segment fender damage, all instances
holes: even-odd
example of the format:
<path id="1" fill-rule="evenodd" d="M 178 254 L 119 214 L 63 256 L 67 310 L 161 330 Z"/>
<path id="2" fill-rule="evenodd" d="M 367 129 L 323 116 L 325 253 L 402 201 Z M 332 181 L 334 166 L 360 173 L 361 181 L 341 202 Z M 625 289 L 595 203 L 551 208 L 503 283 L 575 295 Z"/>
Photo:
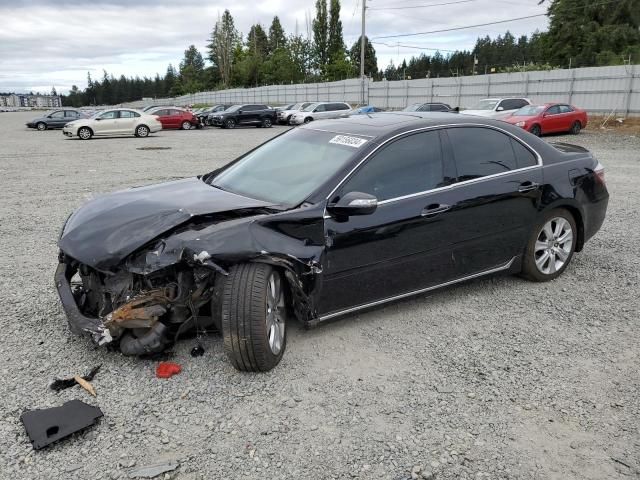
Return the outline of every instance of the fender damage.
<path id="1" fill-rule="evenodd" d="M 279 212 L 260 201 L 233 198 L 206 185 L 204 194 L 229 203 L 215 212 L 205 212 L 205 206 L 177 206 L 165 198 L 160 209 L 156 204 L 156 192 L 141 192 L 134 189 L 116 194 L 116 203 L 109 198 L 92 202 L 71 216 L 61 234 L 59 263 L 55 275 L 55 283 L 71 329 L 75 334 L 89 334 L 97 344 L 118 346 L 125 355 L 137 355 L 162 351 L 182 334 L 193 329 L 220 328 L 220 295 L 230 268 L 242 262 L 262 262 L 276 266 L 283 272 L 290 289 L 295 317 L 307 325 L 312 325 L 317 317 L 315 301 L 321 282 L 321 264 L 324 242 L 322 210 L 303 208 Z M 180 190 L 189 186 L 193 204 L 193 187 L 200 188 L 191 178 L 191 186 L 172 181 Z M 114 218 L 114 230 L 109 230 L 109 218 Z M 123 215 L 130 216 L 129 221 L 123 221 Z"/>

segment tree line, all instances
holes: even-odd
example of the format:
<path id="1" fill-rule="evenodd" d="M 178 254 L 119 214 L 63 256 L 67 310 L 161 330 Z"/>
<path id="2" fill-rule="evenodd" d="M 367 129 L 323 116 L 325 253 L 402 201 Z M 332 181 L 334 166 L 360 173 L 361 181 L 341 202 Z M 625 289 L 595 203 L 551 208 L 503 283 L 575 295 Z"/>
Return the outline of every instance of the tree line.
<path id="1" fill-rule="evenodd" d="M 309 34 L 286 34 L 277 15 L 273 18 L 268 29 L 259 24 L 252 25 L 246 37 L 239 32 L 230 11 L 226 10 L 218 19 L 210 35 L 205 56 L 193 45 L 187 47 L 177 69 L 171 63 L 164 74 L 153 77 L 114 77 L 105 71 L 101 79 L 87 78 L 87 88 L 83 90 L 74 85 L 69 94 L 63 97 L 63 103 L 70 106 L 114 104 L 150 97 L 177 96 L 200 91 L 265 85 L 331 81 L 357 77 L 360 70 L 360 38 L 349 48 L 344 42 L 339 0 L 316 0 L 314 16 Z M 640 61 L 640 0 L 618 0 L 612 3 L 601 0 L 548 0 L 549 30 L 516 37 L 508 32 L 493 39 L 488 36 L 478 38 L 473 49 L 444 53 L 437 51 L 431 55 L 422 53 L 396 65 L 392 62 L 384 69 L 379 69 L 374 43 L 365 37 L 365 74 L 376 80 L 456 76 L 513 71 L 620 64 Z"/>

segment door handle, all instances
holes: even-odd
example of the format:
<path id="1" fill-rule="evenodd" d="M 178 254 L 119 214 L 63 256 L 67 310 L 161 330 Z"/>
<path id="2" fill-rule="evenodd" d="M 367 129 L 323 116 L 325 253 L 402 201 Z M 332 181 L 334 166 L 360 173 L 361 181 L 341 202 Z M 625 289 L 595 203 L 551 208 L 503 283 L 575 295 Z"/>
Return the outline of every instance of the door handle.
<path id="1" fill-rule="evenodd" d="M 451 207 L 450 205 L 442 204 L 430 204 L 423 209 L 420 216 L 427 217 L 432 217 L 441 213 L 448 211 Z"/>
<path id="2" fill-rule="evenodd" d="M 526 192 L 537 189 L 539 186 L 539 184 L 535 182 L 530 181 L 526 181 L 522 183 L 521 183 L 518 189 L 520 193 Z"/>

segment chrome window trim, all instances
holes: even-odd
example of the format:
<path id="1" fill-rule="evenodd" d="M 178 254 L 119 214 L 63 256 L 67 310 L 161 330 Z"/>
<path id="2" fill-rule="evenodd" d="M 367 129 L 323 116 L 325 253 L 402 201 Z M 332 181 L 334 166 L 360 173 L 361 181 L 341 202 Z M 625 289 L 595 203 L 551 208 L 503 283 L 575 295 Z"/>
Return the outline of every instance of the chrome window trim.
<path id="1" fill-rule="evenodd" d="M 376 306 L 396 300 L 405 298 L 452 285 L 483 276 L 507 270 L 513 265 L 517 257 L 513 257 L 511 260 L 504 264 L 487 270 L 439 284 L 421 289 L 408 292 L 354 307 L 327 314 L 319 317 L 320 322 L 351 313 L 360 310 Z"/>
<path id="2" fill-rule="evenodd" d="M 482 177 L 461 182 L 457 182 L 446 187 L 442 187 L 391 199 L 380 201 L 379 204 L 396 200 L 413 196 L 425 194 L 436 190 L 448 188 L 459 185 L 465 185 L 471 183 L 475 183 L 487 179 L 494 178 L 498 176 L 531 169 L 543 166 L 541 155 L 533 147 L 510 132 L 499 127 L 484 124 L 472 123 L 461 123 L 457 124 L 448 124 L 424 127 L 406 131 L 393 136 L 388 139 L 366 155 L 354 168 L 350 170 L 324 200 L 328 201 L 353 173 L 366 161 L 380 149 L 399 137 L 413 133 L 449 128 L 450 127 L 475 127 L 488 128 L 499 131 L 509 136 L 524 145 L 527 149 L 535 154 L 538 164 L 533 166 L 525 167 Z"/>

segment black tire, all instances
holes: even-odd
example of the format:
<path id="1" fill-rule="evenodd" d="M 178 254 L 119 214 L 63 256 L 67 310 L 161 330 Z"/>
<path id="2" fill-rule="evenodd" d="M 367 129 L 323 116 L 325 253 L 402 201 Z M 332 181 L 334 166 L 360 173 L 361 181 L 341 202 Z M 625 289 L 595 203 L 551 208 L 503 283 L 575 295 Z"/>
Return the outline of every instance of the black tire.
<path id="1" fill-rule="evenodd" d="M 191 122 L 187 121 L 183 121 L 181 125 L 181 129 L 185 130 L 189 130 L 193 127 L 192 126 Z"/>
<path id="2" fill-rule="evenodd" d="M 267 117 L 262 120 L 261 126 L 264 128 L 271 128 L 272 126 L 272 119 Z"/>
<path id="3" fill-rule="evenodd" d="M 580 121 L 575 121 L 572 125 L 570 132 L 570 133 L 575 135 L 579 134 L 582 128 Z"/>
<path id="4" fill-rule="evenodd" d="M 543 134 L 542 133 L 540 125 L 536 124 L 535 124 L 530 128 L 529 132 L 539 137 Z"/>
<path id="5" fill-rule="evenodd" d="M 525 250 L 522 265 L 522 275 L 529 280 L 539 282 L 549 281 L 554 279 L 561 275 L 570 263 L 578 240 L 578 231 L 575 219 L 571 213 L 566 209 L 558 208 L 549 211 L 538 221 L 531 234 Z M 555 229 L 553 226 L 553 220 L 564 219 L 571 229 L 571 246 L 567 245 L 567 242 L 558 242 L 554 239 L 547 239 L 547 235 L 544 231 L 544 227 L 551 221 L 551 231 L 555 234 Z M 561 259 L 560 255 L 556 253 L 549 257 L 548 263 L 542 263 L 550 267 L 553 260 L 553 267 L 547 272 L 541 271 L 537 264 L 538 261 L 542 261 L 542 257 L 545 255 L 545 249 L 540 249 L 540 245 L 547 243 L 549 247 L 546 252 L 562 250 L 566 258 L 560 267 L 556 267 L 556 258 Z"/>
<path id="6" fill-rule="evenodd" d="M 224 128 L 228 128 L 231 129 L 235 128 L 236 124 L 235 120 L 233 119 L 226 119 L 224 123 Z"/>
<path id="7" fill-rule="evenodd" d="M 290 122 L 292 115 L 289 115 L 286 119 L 286 123 L 284 124 L 289 125 L 290 125 Z"/>
<path id="8" fill-rule="evenodd" d="M 285 281 L 277 270 L 269 265 L 257 263 L 234 265 L 225 281 L 222 302 L 222 330 L 225 353 L 234 367 L 239 370 L 255 372 L 272 370 L 280 361 L 286 348 L 286 311 Z M 272 276 L 280 281 L 283 308 L 275 309 L 283 320 L 276 325 L 282 326 L 279 348 L 275 353 L 270 343 L 269 332 L 271 331 L 267 326 L 269 311 L 267 297 Z"/>
<path id="9" fill-rule="evenodd" d="M 306 124 L 314 120 L 310 117 L 308 117 L 304 119 L 304 124 Z"/>
<path id="10" fill-rule="evenodd" d="M 135 134 L 136 137 L 144 138 L 149 136 L 150 132 L 149 128 L 145 125 L 138 125 L 140 126 L 136 127 Z"/>
<path id="11" fill-rule="evenodd" d="M 207 117 L 204 122 L 205 126 L 210 126 L 212 125 L 211 120 L 210 121 Z"/>
<path id="12" fill-rule="evenodd" d="M 36 125 L 36 129 L 39 131 L 43 131 L 47 130 L 47 126 L 46 123 L 42 122 L 38 122 Z"/>
<path id="13" fill-rule="evenodd" d="M 83 127 L 79 128 L 77 133 L 78 137 L 82 140 L 89 140 L 92 138 L 93 134 L 92 130 L 88 127 Z"/>

